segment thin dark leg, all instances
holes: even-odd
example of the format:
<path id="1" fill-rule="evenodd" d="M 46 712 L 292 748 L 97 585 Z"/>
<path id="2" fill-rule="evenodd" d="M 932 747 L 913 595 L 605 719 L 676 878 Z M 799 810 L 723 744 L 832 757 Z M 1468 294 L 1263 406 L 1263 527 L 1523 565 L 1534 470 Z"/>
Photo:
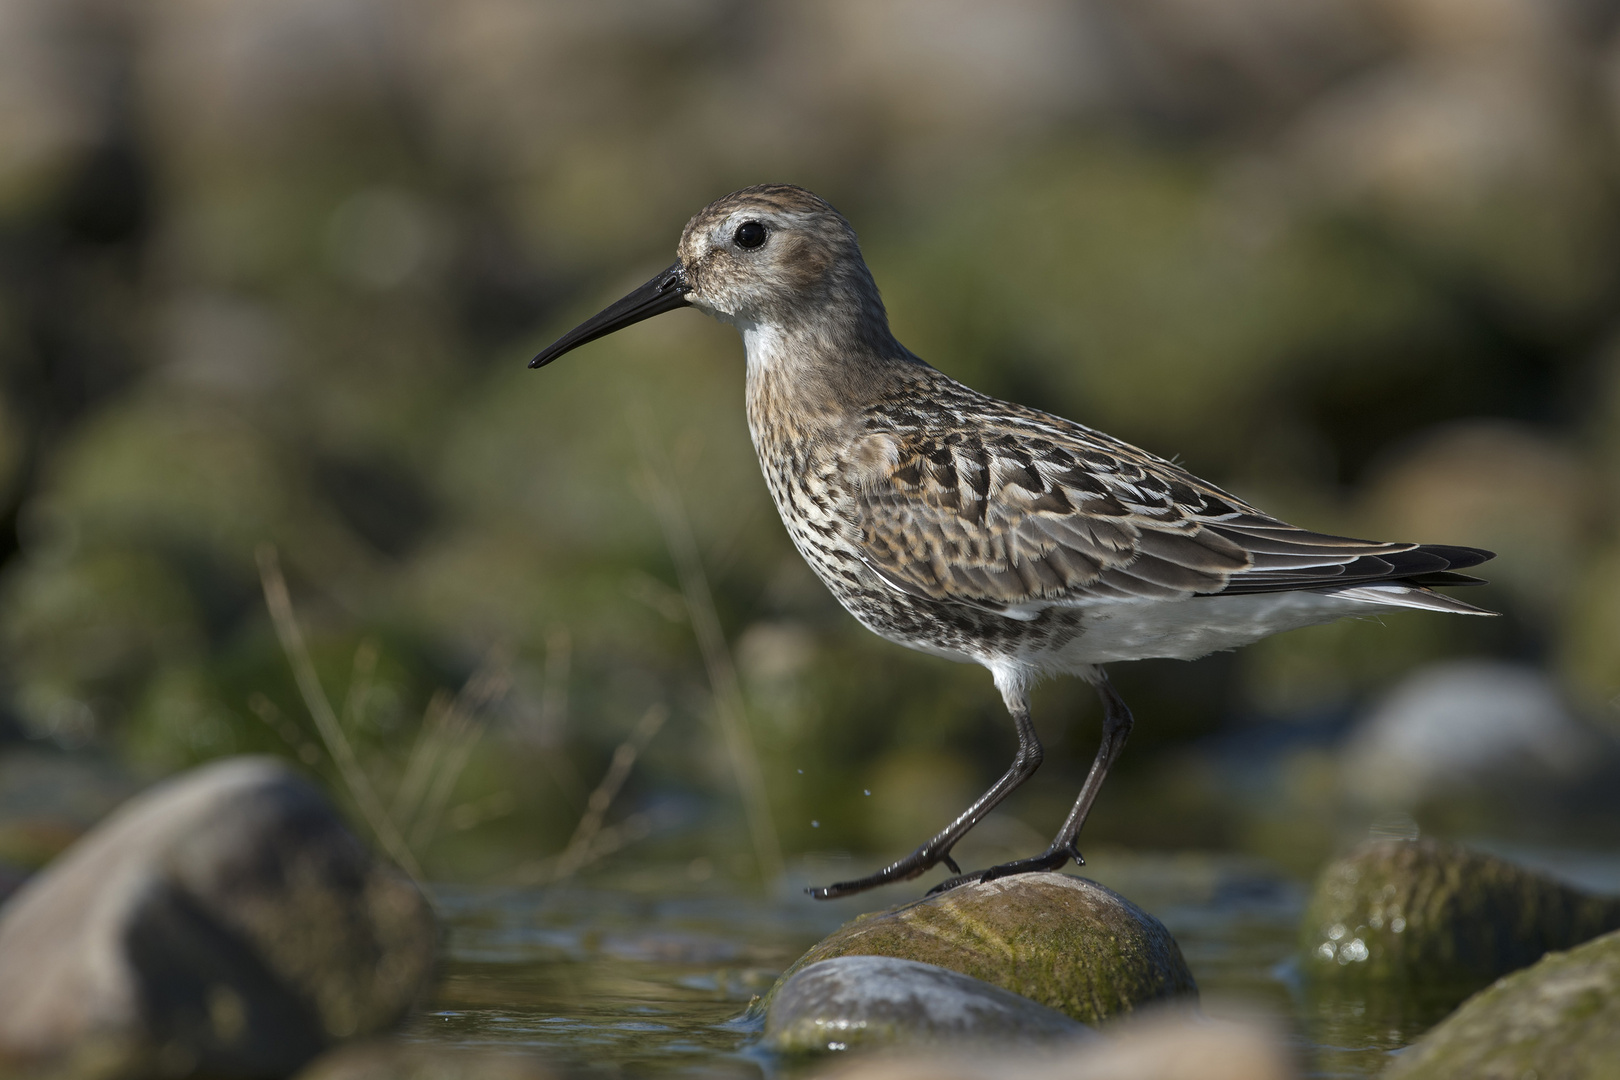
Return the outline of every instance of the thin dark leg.
<path id="1" fill-rule="evenodd" d="M 1020 695 L 1020 699 L 1008 704 L 1015 723 L 1018 740 L 1018 750 L 1009 768 L 997 782 L 946 828 L 909 855 L 866 877 L 807 891 L 816 899 L 829 899 L 850 895 L 889 883 L 917 877 L 943 861 L 954 873 L 960 870 L 950 856 L 951 848 L 985 816 L 1037 770 L 1043 758 L 1043 752 L 1030 719 L 1027 696 Z"/>
<path id="2" fill-rule="evenodd" d="M 1040 855 L 951 878 L 929 891 L 931 895 L 970 881 L 985 882 L 1020 873 L 1057 870 L 1072 860 L 1083 866 L 1084 861 L 1076 845 L 1078 836 L 1109 770 L 1123 748 L 1133 723 L 1130 711 L 1104 674 L 1095 685 L 1104 708 L 1101 740 L 1098 752 L 1074 806 L 1048 849 Z"/>

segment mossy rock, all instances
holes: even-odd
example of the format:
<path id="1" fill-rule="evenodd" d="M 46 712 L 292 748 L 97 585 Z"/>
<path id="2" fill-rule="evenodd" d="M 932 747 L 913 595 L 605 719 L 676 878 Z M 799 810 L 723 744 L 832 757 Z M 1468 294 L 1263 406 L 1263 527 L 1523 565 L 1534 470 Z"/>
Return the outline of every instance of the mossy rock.
<path id="1" fill-rule="evenodd" d="M 851 921 L 811 949 L 782 976 L 760 1007 L 767 1007 L 785 982 L 803 967 L 835 957 L 862 955 L 887 956 L 930 964 L 964 974 L 1030 999 L 1086 1024 L 1095 1024 L 1150 1002 L 1197 995 L 1197 987 L 1175 940 L 1159 921 L 1116 893 L 1088 880 L 1054 873 L 1038 873 L 967 885 Z"/>
<path id="2" fill-rule="evenodd" d="M 1320 875 L 1301 926 L 1300 944 L 1305 970 L 1313 978 L 1471 984 L 1469 989 L 1532 963 L 1551 950 L 1566 949 L 1620 926 L 1620 899 L 1594 896 L 1496 857 L 1429 840 L 1367 843 L 1329 865 Z"/>
<path id="3" fill-rule="evenodd" d="M 1563 1080 L 1606 1080 L 1620 1075 L 1620 933 L 1611 933 L 1573 949 L 1548 955 L 1531 967 L 1508 976 L 1473 997 L 1397 1059 L 1385 1075 L 1389 1080 Z"/>

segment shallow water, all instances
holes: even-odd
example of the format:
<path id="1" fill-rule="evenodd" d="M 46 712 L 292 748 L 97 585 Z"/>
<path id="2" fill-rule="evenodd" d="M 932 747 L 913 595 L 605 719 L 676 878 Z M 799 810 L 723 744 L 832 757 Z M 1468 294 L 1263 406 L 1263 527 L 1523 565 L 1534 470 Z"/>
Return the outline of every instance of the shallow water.
<path id="1" fill-rule="evenodd" d="M 802 894 L 804 885 L 848 875 L 854 864 L 824 860 L 799 864 L 784 887 L 770 897 L 730 884 L 692 882 L 682 866 L 532 891 L 444 885 L 435 894 L 452 928 L 445 977 L 433 1002 L 407 1033 L 413 1038 L 532 1051 L 583 1073 L 760 1077 L 791 1075 L 799 1069 L 752 1048 L 758 1032 L 738 1020 L 747 1003 L 808 947 L 855 914 L 908 900 L 923 890 L 907 884 L 835 903 L 817 903 Z M 1175 935 L 1195 975 L 1207 1010 L 1269 1013 L 1294 1042 L 1310 1077 L 1369 1077 L 1455 1005 L 1460 994 L 1437 991 L 1416 995 L 1323 992 L 1301 982 L 1290 958 L 1307 889 L 1254 859 L 1209 854 L 1155 855 L 1097 852 L 1083 872 L 1158 916 Z M 1620 857 L 1504 849 L 1501 853 L 1599 891 L 1620 891 Z"/>

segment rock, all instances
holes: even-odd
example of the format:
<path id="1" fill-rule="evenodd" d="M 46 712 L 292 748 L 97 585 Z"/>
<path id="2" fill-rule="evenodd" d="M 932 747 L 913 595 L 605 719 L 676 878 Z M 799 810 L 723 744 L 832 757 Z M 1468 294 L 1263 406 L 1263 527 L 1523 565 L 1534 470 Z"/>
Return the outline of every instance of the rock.
<path id="1" fill-rule="evenodd" d="M 1279 1038 L 1266 1028 L 1248 1023 L 1209 1020 L 1179 1013 L 1127 1021 L 1112 1033 L 1079 1043 L 1037 1051 L 982 1053 L 958 1051 L 949 1055 L 909 1053 L 868 1055 L 818 1074 L 818 1080 L 1147 1080 L 1287 1080 L 1298 1075 Z"/>
<path id="2" fill-rule="evenodd" d="M 1403 680 L 1348 739 L 1342 763 L 1345 790 L 1368 804 L 1414 809 L 1429 801 L 1472 791 L 1484 792 L 1500 807 L 1505 783 L 1520 786 L 1537 781 L 1550 788 L 1575 786 L 1601 768 L 1613 754 L 1607 740 L 1576 718 L 1546 674 L 1529 666 L 1472 660 L 1430 665 Z"/>
<path id="3" fill-rule="evenodd" d="M 766 1018 L 764 1044 L 777 1052 L 817 1052 L 896 1043 L 937 1043 L 943 1039 L 1020 1042 L 1083 1038 L 1092 1034 L 1091 1029 L 1054 1010 L 1007 990 L 935 965 L 883 956 L 845 955 L 802 967 L 776 991 Z"/>
<path id="4" fill-rule="evenodd" d="M 1521 1080 L 1530 1076 L 1550 1080 L 1600 1080 L 1620 1075 L 1620 933 L 1611 933 L 1573 949 L 1548 955 L 1531 967 L 1508 976 L 1471 998 L 1400 1057 L 1385 1075 L 1391 1080 Z"/>
<path id="5" fill-rule="evenodd" d="M 438 935 L 429 903 L 406 876 L 370 854 L 312 785 L 271 758 L 232 758 L 199 768 L 156 786 L 126 804 L 20 889 L 0 912 L 0 1062 L 134 1078 L 156 1075 L 268 1076 L 289 1074 L 338 1039 L 376 1031 L 394 1023 L 416 999 L 433 967 Z"/>
<path id="6" fill-rule="evenodd" d="M 558 1074 L 533 1057 L 514 1052 L 458 1047 L 384 1039 L 360 1041 L 324 1053 L 298 1074 L 295 1080 L 550 1080 Z"/>
<path id="7" fill-rule="evenodd" d="M 1456 982 L 1477 985 L 1534 962 L 1550 950 L 1566 948 L 1620 926 L 1620 900 L 1593 896 L 1492 856 L 1427 840 L 1366 843 L 1328 866 L 1320 875 L 1302 924 L 1300 942 L 1306 973 L 1316 978 Z"/>
<path id="8" fill-rule="evenodd" d="M 1094 1024 L 1150 1002 L 1197 995 L 1196 985 L 1174 939 L 1160 922 L 1119 895 L 1091 881 L 1054 873 L 1018 875 L 983 884 L 974 883 L 851 921 L 811 949 L 787 971 L 764 1003 L 768 1007 L 797 971 L 833 957 L 857 955 L 887 956 L 935 965 L 973 977 L 1052 1008 L 1086 1024 Z"/>

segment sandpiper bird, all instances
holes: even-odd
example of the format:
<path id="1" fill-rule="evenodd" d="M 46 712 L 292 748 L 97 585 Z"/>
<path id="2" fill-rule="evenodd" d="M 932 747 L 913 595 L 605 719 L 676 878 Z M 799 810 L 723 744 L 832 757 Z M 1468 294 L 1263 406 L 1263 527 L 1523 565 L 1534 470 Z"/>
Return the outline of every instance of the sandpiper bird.
<path id="1" fill-rule="evenodd" d="M 989 668 L 1015 725 L 1019 748 L 1004 775 L 955 820 L 909 855 L 865 877 L 810 891 L 823 900 L 918 876 L 942 862 L 956 875 L 934 889 L 1081 862 L 1076 837 L 1132 726 L 1131 714 L 1103 672 L 1109 662 L 1162 657 L 1191 659 L 1244 645 L 1276 632 L 1392 608 L 1493 615 L 1433 591 L 1432 586 L 1479 583 L 1455 570 L 1485 562 L 1493 553 L 1469 547 L 1367 541 L 1311 532 L 1273 518 L 1170 462 L 1071 420 L 980 394 L 928 365 L 893 338 L 882 301 L 848 222 L 827 202 L 798 186 L 764 185 L 733 192 L 702 209 L 685 226 L 674 265 L 553 343 L 530 363 L 539 368 L 580 345 L 662 312 L 689 305 L 740 329 L 746 349 L 746 403 L 749 428 L 771 496 L 798 551 L 844 607 L 867 628 L 898 644 Z M 1044 756 L 1028 711 L 1031 684 L 1055 672 L 1077 675 L 1098 690 L 1104 710 L 1100 747 L 1072 810 L 1049 847 L 1039 855 L 964 875 L 950 855 L 954 844 L 1036 770 Z"/>

